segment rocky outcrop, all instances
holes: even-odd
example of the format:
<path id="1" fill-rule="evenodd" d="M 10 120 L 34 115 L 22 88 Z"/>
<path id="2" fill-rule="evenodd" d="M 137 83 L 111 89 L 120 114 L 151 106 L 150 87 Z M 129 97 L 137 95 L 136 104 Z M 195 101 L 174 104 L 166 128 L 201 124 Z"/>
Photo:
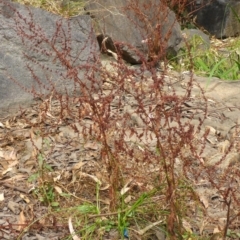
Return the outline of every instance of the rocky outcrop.
<path id="1" fill-rule="evenodd" d="M 206 30 L 212 35 L 218 38 L 222 38 L 238 36 L 240 33 L 240 18 L 239 20 L 240 12 L 240 2 L 235 0 L 230 1 L 228 0 L 210 0 L 206 1 L 198 1 L 194 7 L 196 11 L 193 14 L 196 19 L 196 24 L 202 27 Z"/>
<path id="2" fill-rule="evenodd" d="M 95 23 L 95 28 L 100 34 L 109 35 L 113 40 L 123 59 L 132 64 L 137 64 L 142 62 L 141 55 L 145 56 L 153 53 L 148 48 L 147 40 L 154 40 L 156 32 L 158 33 L 157 39 L 158 51 L 161 51 L 162 58 L 168 54 L 175 55 L 178 50 L 178 46 L 182 39 L 180 27 L 173 12 L 167 7 L 160 3 L 160 1 L 154 0 L 145 1 L 143 0 L 136 1 L 118 0 L 97 0 L 91 1 L 86 7 L 86 9 L 92 16 Z M 159 30 L 156 26 L 160 26 Z"/>
<path id="3" fill-rule="evenodd" d="M 54 86 L 54 88 L 72 91 L 76 89 L 80 91 L 80 83 L 76 85 L 76 78 L 73 80 L 73 72 L 78 71 L 78 81 L 89 86 L 90 84 L 83 75 L 87 73 L 82 68 L 86 62 L 90 65 L 98 49 L 96 40 L 91 28 L 91 20 L 89 16 L 78 16 L 68 20 L 43 10 L 12 3 L 9 1 L 1 1 L 0 6 L 0 103 L 0 107 L 7 107 L 11 104 L 25 102 L 30 100 L 39 94 L 46 94 L 52 91 Z"/>

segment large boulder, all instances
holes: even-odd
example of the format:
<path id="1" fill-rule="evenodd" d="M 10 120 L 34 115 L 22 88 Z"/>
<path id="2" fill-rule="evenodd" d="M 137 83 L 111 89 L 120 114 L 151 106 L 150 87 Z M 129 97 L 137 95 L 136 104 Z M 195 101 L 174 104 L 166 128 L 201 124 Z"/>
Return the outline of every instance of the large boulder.
<path id="1" fill-rule="evenodd" d="M 229 1 L 231 0 L 213 0 L 215 1 L 209 0 L 205 0 L 196 2 L 195 7 L 194 16 L 198 25 L 202 27 L 209 32 L 209 33 L 217 38 L 222 38 L 238 36 L 240 33 L 240 18 L 239 20 L 240 12 L 240 2 L 235 0 Z"/>
<path id="2" fill-rule="evenodd" d="M 91 87 L 91 82 L 87 80 L 86 75 L 90 65 L 94 63 L 94 56 L 98 50 L 97 42 L 91 28 L 91 18 L 87 15 L 75 17 L 71 19 L 66 19 L 43 10 L 30 7 L 2 0 L 0 3 L 0 108 L 6 108 L 17 103 L 27 102 L 37 96 L 50 93 L 55 89 L 66 91 L 69 93 L 74 91 L 81 92 L 81 86 Z M 88 68 L 83 67 L 87 62 Z"/>
<path id="3" fill-rule="evenodd" d="M 86 9 L 92 16 L 95 23 L 95 30 L 104 35 L 109 35 L 120 49 L 123 59 L 132 64 L 136 64 L 141 63 L 141 53 L 144 57 L 149 53 L 149 49 L 146 43 L 145 39 L 153 39 L 154 32 L 157 30 L 157 26 L 160 26 L 160 30 L 158 34 L 158 41 L 164 58 L 168 53 L 175 55 L 179 49 L 178 45 L 180 44 L 182 37 L 180 26 L 177 21 L 174 13 L 166 6 L 158 0 L 147 0 L 149 1 L 141 0 L 136 1 L 134 0 L 130 1 L 126 0 L 90 0 L 88 6 L 87 4 Z"/>

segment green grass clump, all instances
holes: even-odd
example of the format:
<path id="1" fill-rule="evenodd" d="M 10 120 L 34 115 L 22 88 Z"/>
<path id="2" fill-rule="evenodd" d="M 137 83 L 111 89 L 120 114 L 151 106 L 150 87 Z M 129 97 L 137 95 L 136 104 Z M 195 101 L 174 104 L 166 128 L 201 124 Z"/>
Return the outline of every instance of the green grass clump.
<path id="1" fill-rule="evenodd" d="M 217 40 L 212 41 L 211 47 L 206 50 L 206 47 L 203 47 L 205 43 L 201 37 L 195 35 L 186 45 L 186 47 L 182 48 L 178 54 L 177 58 L 171 60 L 170 62 L 176 70 L 184 71 L 192 69 L 198 75 L 210 77 L 216 77 L 225 80 L 236 80 L 240 79 L 240 48 L 239 50 L 240 43 L 240 39 L 229 39 L 225 42 L 221 42 Z"/>

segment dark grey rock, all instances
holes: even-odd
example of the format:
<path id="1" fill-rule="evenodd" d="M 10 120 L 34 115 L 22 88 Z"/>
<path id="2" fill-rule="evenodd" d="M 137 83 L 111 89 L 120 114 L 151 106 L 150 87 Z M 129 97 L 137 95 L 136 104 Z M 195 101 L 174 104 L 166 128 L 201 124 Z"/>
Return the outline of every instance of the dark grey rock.
<path id="1" fill-rule="evenodd" d="M 2 0 L 0 3 L 0 108 L 6 108 L 17 103 L 27 102 L 40 94 L 48 94 L 54 89 L 68 91 L 68 93 L 75 91 L 81 93 L 81 87 L 85 85 L 90 88 L 92 83 L 88 79 L 88 68 L 84 67 L 87 62 L 89 65 L 94 64 L 94 57 L 98 52 L 97 42 L 91 28 L 91 21 L 90 17 L 85 15 L 72 18 L 68 20 L 43 10 L 25 6 L 7 1 Z M 97 87 L 97 81 L 94 86 Z M 73 74 L 77 70 L 77 74 Z"/>
<path id="2" fill-rule="evenodd" d="M 141 55 L 146 57 L 148 50 L 147 44 L 142 42 L 142 40 L 153 38 L 152 34 L 157 25 L 160 24 L 161 28 L 159 36 L 159 43 L 160 44 L 165 57 L 167 53 L 176 54 L 179 49 L 178 46 L 182 39 L 180 27 L 173 12 L 166 7 L 160 6 L 160 0 L 149 0 L 147 4 L 152 4 L 152 7 L 147 8 L 143 5 L 147 2 L 143 0 L 138 0 L 138 7 L 141 13 L 126 8 L 127 4 L 133 2 L 125 0 L 91 0 L 89 4 L 86 6 L 86 10 L 92 14 L 97 31 L 105 35 L 109 35 L 115 43 L 124 60 L 132 64 L 137 64 L 142 62 Z M 143 20 L 143 16 L 145 16 L 145 20 Z"/>
<path id="3" fill-rule="evenodd" d="M 240 1 L 219 0 L 215 1 L 208 0 L 208 1 L 199 2 L 195 7 L 196 10 L 193 15 L 196 17 L 196 23 L 202 27 L 206 30 L 212 35 L 218 38 L 223 38 L 237 36 L 240 34 L 240 22 L 238 18 L 240 15 Z"/>

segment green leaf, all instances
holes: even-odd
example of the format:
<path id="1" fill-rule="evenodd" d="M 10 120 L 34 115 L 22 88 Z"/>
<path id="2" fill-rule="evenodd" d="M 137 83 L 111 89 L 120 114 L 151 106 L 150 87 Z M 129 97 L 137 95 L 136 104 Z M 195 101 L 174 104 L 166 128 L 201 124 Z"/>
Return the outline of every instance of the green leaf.
<path id="1" fill-rule="evenodd" d="M 59 205 L 59 203 L 57 202 L 51 202 L 51 206 L 54 207 L 58 207 Z"/>
<path id="2" fill-rule="evenodd" d="M 240 62 L 234 59 L 234 61 L 236 64 L 238 68 L 238 71 L 240 71 Z"/>
<path id="3" fill-rule="evenodd" d="M 221 59 L 218 63 L 217 61 L 217 63 L 212 69 L 209 75 L 210 79 L 212 77 L 221 64 L 225 61 L 226 61 L 226 58 Z"/>
<path id="4" fill-rule="evenodd" d="M 77 211 L 78 211 L 83 214 L 92 213 L 92 214 L 97 213 L 97 209 L 96 206 L 89 204 L 85 204 L 77 207 Z"/>
<path id="5" fill-rule="evenodd" d="M 28 181 L 28 182 L 32 182 L 36 181 L 39 177 L 39 173 L 37 173 L 39 172 L 35 173 L 29 176 Z"/>

